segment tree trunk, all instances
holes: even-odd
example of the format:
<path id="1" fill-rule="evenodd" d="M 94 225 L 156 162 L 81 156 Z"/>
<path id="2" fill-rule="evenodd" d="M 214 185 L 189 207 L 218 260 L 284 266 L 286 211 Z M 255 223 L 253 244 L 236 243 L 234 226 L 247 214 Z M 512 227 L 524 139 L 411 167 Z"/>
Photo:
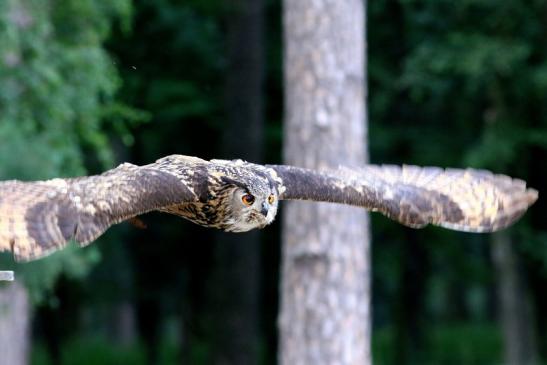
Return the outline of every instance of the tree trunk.
<path id="1" fill-rule="evenodd" d="M 503 363 L 507 365 L 538 365 L 538 351 L 531 303 L 518 268 L 518 258 L 514 250 L 512 240 L 507 232 L 499 232 L 492 236 L 492 257 L 497 272 L 499 305 L 498 313 L 502 328 L 505 354 Z"/>
<path id="2" fill-rule="evenodd" d="M 288 202 L 285 206 L 283 224 L 282 270 L 280 329 L 280 364 L 370 364 L 370 305 L 368 216 L 364 210 L 325 203 Z M 358 0 L 330 1 L 296 0 L 284 0 L 285 60 L 285 104 L 284 159 L 286 163 L 311 168 L 335 167 L 340 164 L 351 165 L 363 165 L 366 160 L 365 55 L 365 2 Z"/>
<path id="3" fill-rule="evenodd" d="M 20 283 L 16 281 L 11 284 L 0 284 L 0 358 L 2 364 L 19 365 L 26 365 L 29 359 L 28 355 L 30 350 L 30 333 L 29 329 L 30 313 L 30 307 L 28 295 L 26 288 Z"/>
<path id="4" fill-rule="evenodd" d="M 134 303 L 128 300 L 120 300 L 112 305 L 112 310 L 110 314 L 110 320 L 108 324 L 109 338 L 113 343 L 127 347 L 135 343 L 137 338 L 136 333 L 137 333 L 136 312 Z"/>
<path id="5" fill-rule="evenodd" d="M 261 162 L 263 150 L 263 80 L 264 68 L 263 45 L 263 0 L 226 0 L 230 10 L 227 16 L 228 69 L 225 88 L 226 96 L 226 109 L 228 122 L 223 134 L 222 158 L 233 159 L 238 158 L 250 161 Z M 260 231 L 254 231 L 242 234 L 218 233 L 215 247 L 216 263 L 214 289 L 217 303 L 215 303 L 215 364 L 254 364 L 258 363 L 259 316 L 258 305 L 260 274 Z"/>

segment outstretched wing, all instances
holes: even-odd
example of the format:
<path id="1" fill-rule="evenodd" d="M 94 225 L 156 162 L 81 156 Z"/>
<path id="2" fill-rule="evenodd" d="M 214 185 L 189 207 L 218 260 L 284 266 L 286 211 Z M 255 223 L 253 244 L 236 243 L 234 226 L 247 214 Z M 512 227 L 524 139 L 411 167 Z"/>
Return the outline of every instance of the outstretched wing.
<path id="1" fill-rule="evenodd" d="M 0 183 L 0 251 L 12 251 L 17 260 L 25 261 L 39 258 L 65 246 L 68 241 L 73 239 L 83 245 L 92 241 L 102 234 L 109 226 L 134 216 L 169 205 L 194 200 L 195 195 L 183 180 L 166 171 L 156 168 L 154 164 L 141 167 L 129 164 L 124 164 L 101 175 L 69 179 L 57 179 L 33 182 L 7 181 Z"/>
<path id="2" fill-rule="evenodd" d="M 507 227 L 521 217 L 530 205 L 534 203 L 538 195 L 537 191 L 527 187 L 524 181 L 501 175 L 495 175 L 488 171 L 469 169 L 444 169 L 432 167 L 421 168 L 414 166 L 369 166 L 354 169 L 344 168 L 321 172 L 289 166 L 269 166 L 274 169 L 280 181 L 280 199 L 310 200 L 340 203 L 363 207 L 373 211 L 377 211 L 407 226 L 420 228 L 428 224 L 433 224 L 456 230 L 474 232 L 491 232 Z"/>

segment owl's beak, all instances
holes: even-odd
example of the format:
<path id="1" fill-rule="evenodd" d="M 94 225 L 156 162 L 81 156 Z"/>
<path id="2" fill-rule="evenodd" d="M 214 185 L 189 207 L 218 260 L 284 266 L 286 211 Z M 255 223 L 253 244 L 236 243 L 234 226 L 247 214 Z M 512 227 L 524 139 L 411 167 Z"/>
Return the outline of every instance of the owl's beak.
<path id="1" fill-rule="evenodd" d="M 268 206 L 267 202 L 263 202 L 262 205 L 261 211 L 260 211 L 262 215 L 266 217 L 268 214 L 269 208 L 269 204 Z"/>

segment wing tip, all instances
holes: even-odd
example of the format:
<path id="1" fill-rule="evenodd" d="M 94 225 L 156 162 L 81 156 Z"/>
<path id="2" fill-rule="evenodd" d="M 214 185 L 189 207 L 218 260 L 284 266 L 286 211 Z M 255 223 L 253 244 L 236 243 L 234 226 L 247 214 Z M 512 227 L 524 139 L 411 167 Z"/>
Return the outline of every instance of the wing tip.
<path id="1" fill-rule="evenodd" d="M 521 191 L 510 195 L 511 203 L 506 209 L 502 210 L 500 215 L 495 217 L 491 220 L 487 219 L 482 220 L 480 224 L 476 225 L 465 222 L 439 222 L 438 225 L 442 227 L 463 232 L 478 233 L 491 233 L 503 230 L 508 228 L 519 220 L 527 211 L 529 207 L 537 201 L 539 193 L 536 189 L 528 188 L 524 184 Z"/>
<path id="2" fill-rule="evenodd" d="M 526 191 L 526 199 L 528 206 L 530 206 L 534 204 L 537 200 L 539 197 L 539 191 L 533 188 L 527 188 Z"/>
<path id="3" fill-rule="evenodd" d="M 53 247 L 51 246 L 47 247 L 29 238 L 23 239 L 17 237 L 9 240 L 7 245 L 0 245 L 0 252 L 11 252 L 15 261 L 22 263 L 33 261 L 50 255 L 59 249 L 59 247 Z"/>

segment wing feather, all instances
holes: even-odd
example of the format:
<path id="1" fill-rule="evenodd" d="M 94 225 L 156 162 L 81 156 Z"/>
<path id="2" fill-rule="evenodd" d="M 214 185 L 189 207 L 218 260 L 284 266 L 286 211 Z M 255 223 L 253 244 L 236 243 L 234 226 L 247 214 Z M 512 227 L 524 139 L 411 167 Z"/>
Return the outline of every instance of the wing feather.
<path id="1" fill-rule="evenodd" d="M 503 175 L 496 175 L 486 170 L 462 169 L 443 169 L 435 167 L 399 166 L 387 165 L 379 166 L 371 165 L 360 168 L 348 168 L 342 167 L 337 170 L 316 171 L 292 166 L 274 165 L 269 167 L 273 169 L 280 182 L 281 199 L 313 200 L 340 203 L 363 207 L 373 211 L 379 211 L 390 218 L 410 227 L 420 228 L 428 224 L 433 224 L 456 230 L 474 232 L 490 232 L 505 228 L 520 218 L 537 199 L 538 191 L 527 187 L 524 181 Z"/>
<path id="2" fill-rule="evenodd" d="M 129 164 L 124 164 L 101 175 L 69 179 L 57 179 L 33 182 L 7 181 L 0 183 L 0 251 L 12 251 L 18 261 L 27 261 L 42 257 L 65 246 L 72 238 L 83 246 L 100 236 L 110 226 L 132 217 L 173 204 L 195 200 L 195 195 L 182 179 L 169 172 L 160 169 L 153 164 L 141 167 Z"/>

